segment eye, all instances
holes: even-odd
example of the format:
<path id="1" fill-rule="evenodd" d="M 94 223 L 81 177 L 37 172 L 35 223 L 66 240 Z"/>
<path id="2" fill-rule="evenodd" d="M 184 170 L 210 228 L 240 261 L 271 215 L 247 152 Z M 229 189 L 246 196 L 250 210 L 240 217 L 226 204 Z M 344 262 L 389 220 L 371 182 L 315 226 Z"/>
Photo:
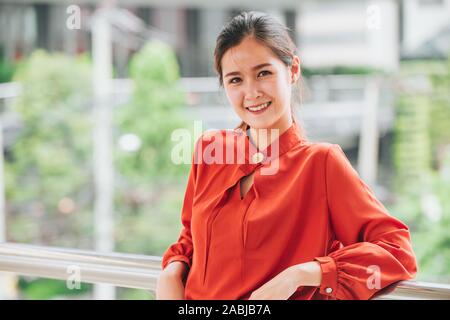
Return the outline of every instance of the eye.
<path id="1" fill-rule="evenodd" d="M 232 78 L 229 82 L 230 84 L 234 84 L 238 83 L 241 79 L 238 77 L 234 77 L 236 78 Z"/>
<path id="2" fill-rule="evenodd" d="M 273 74 L 271 72 L 267 70 L 262 70 L 264 71 L 259 72 L 258 76 L 261 76 L 259 75 L 263 76 Z"/>

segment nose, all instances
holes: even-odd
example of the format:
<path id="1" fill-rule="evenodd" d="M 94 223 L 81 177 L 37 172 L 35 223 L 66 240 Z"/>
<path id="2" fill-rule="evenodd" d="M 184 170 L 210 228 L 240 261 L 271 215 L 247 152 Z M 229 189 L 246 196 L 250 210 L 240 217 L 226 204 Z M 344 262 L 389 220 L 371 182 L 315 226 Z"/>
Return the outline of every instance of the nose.
<path id="1" fill-rule="evenodd" d="M 245 100 L 250 101 L 254 101 L 259 99 L 262 95 L 257 83 L 254 81 L 247 81 L 247 84 L 245 88 Z"/>

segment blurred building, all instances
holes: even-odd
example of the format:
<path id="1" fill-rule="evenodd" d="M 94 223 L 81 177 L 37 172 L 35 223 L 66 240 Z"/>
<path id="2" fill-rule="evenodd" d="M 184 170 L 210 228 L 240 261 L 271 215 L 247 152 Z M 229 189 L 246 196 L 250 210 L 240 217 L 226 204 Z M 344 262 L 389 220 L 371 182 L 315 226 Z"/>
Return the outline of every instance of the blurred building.
<path id="1" fill-rule="evenodd" d="M 213 50 L 215 39 L 224 23 L 241 10 L 256 9 L 274 14 L 293 31 L 293 37 L 297 43 L 305 66 L 314 67 L 340 65 L 367 66 L 394 71 L 403 55 L 408 58 L 414 57 L 416 50 L 418 56 L 424 56 L 422 46 L 444 32 L 449 33 L 450 15 L 450 0 L 384 0 L 362 1 L 353 0 L 337 1 L 312 1 L 282 0 L 277 1 L 261 0 L 257 2 L 244 0 L 214 1 L 190 0 L 115 0 L 116 6 L 126 9 L 143 20 L 150 32 L 132 37 L 119 33 L 115 34 L 114 61 L 119 76 L 125 76 L 127 62 L 132 53 L 150 37 L 158 37 L 173 44 L 180 62 L 182 76 L 213 76 L 214 72 L 212 68 Z M 96 0 L 65 1 L 51 0 L 44 1 L 28 0 L 1 0 L 0 5 L 0 51 L 5 60 L 16 60 L 38 47 L 53 51 L 62 51 L 74 54 L 90 51 L 89 19 L 96 8 L 104 1 Z M 67 8 L 75 2 L 81 8 L 81 30 L 72 30 L 66 27 Z M 427 56 L 442 56 L 447 47 L 429 50 Z"/>

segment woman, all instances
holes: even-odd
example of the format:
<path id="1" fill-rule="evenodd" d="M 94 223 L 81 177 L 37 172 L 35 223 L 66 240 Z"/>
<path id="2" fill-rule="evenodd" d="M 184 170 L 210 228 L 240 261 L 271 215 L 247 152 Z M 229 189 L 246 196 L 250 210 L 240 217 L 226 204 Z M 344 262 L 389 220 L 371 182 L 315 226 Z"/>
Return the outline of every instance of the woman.
<path id="1" fill-rule="evenodd" d="M 286 28 L 269 15 L 252 12 L 239 14 L 227 24 L 218 37 L 215 52 L 215 66 L 230 103 L 243 123 L 233 132 L 225 130 L 203 135 L 197 142 L 182 211 L 183 228 L 177 242 L 171 245 L 163 255 L 162 270 L 157 287 L 157 299 L 368 299 L 381 289 L 394 282 L 413 278 L 417 271 L 416 259 L 411 245 L 408 227 L 390 215 L 355 171 L 338 145 L 323 143 L 311 143 L 306 140 L 292 110 L 291 93 L 300 76 L 300 62 Z M 231 149 L 239 155 L 246 151 L 242 161 L 217 161 L 217 155 Z M 215 157 L 214 161 L 204 159 L 205 155 Z"/>

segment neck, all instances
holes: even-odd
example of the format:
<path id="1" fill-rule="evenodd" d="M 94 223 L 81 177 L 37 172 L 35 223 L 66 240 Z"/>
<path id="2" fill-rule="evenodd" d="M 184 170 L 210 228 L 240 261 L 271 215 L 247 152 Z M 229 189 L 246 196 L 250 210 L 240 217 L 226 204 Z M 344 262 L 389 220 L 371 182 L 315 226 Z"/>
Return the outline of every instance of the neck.
<path id="1" fill-rule="evenodd" d="M 292 118 L 288 117 L 290 118 L 286 121 L 282 121 L 281 123 L 276 123 L 272 126 L 268 128 L 250 128 L 250 132 L 252 139 L 254 142 L 256 147 L 260 150 L 264 150 L 283 133 L 290 128 L 293 123 Z"/>

